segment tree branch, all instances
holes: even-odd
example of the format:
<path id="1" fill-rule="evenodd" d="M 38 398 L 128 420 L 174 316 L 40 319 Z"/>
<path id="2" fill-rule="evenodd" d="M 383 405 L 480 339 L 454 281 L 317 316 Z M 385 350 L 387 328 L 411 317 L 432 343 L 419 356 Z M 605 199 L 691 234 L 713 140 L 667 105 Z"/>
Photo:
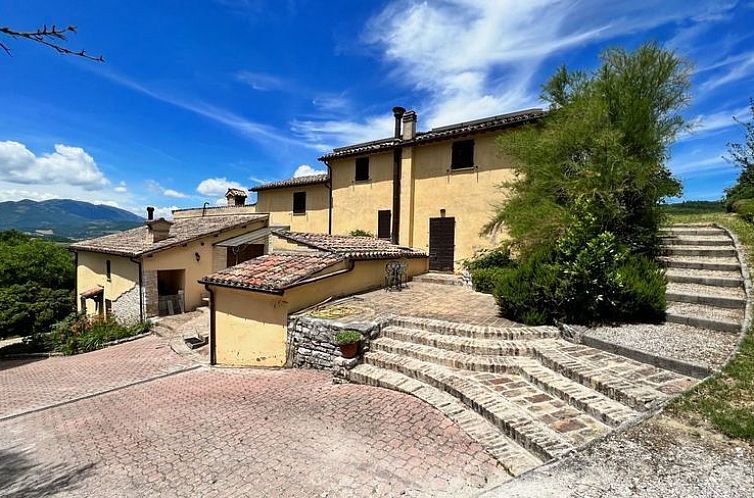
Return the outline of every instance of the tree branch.
<path id="1" fill-rule="evenodd" d="M 66 33 L 76 33 L 76 27 L 71 25 L 65 28 L 59 28 L 54 25 L 50 28 L 45 25 L 34 31 L 17 31 L 7 27 L 0 27 L 0 33 L 16 38 L 26 39 L 49 47 L 62 54 L 81 57 L 90 60 L 100 62 L 104 62 L 103 56 L 95 56 L 89 55 L 84 49 L 77 51 L 69 49 L 57 42 L 57 40 L 66 41 Z M 11 52 L 7 45 L 0 42 L 0 48 L 11 56 Z"/>

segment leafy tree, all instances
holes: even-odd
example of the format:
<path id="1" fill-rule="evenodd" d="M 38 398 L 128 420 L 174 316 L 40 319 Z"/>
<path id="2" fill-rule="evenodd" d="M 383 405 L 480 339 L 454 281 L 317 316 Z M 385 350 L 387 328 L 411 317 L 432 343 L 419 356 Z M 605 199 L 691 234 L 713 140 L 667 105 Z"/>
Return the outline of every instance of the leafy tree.
<path id="1" fill-rule="evenodd" d="M 750 109 L 752 116 L 752 120 L 747 122 L 742 122 L 734 118 L 738 122 L 742 125 L 745 131 L 745 138 L 744 143 L 732 143 L 728 145 L 729 159 L 741 169 L 739 176 L 735 185 L 725 190 L 726 209 L 731 210 L 734 202 L 745 199 L 754 199 L 754 99 L 750 99 Z"/>
<path id="2" fill-rule="evenodd" d="M 606 50 L 601 56 L 602 65 L 591 74 L 561 67 L 543 87 L 542 98 L 551 105 L 548 114 L 539 124 L 515 130 L 500 137 L 499 144 L 503 151 L 517 160 L 517 178 L 502 186 L 508 191 L 507 198 L 484 231 L 491 232 L 504 225 L 523 254 L 543 245 L 552 246 L 573 221 L 584 216 L 584 207 L 597 219 L 595 234 L 605 231 L 614 233 L 618 242 L 627 244 L 633 251 L 651 253 L 657 248 L 656 232 L 662 217 L 660 206 L 665 198 L 681 194 L 681 185 L 671 174 L 666 165 L 669 155 L 669 145 L 686 125 L 679 111 L 689 102 L 689 65 L 673 53 L 654 43 L 647 43 L 632 53 L 620 48 Z"/>

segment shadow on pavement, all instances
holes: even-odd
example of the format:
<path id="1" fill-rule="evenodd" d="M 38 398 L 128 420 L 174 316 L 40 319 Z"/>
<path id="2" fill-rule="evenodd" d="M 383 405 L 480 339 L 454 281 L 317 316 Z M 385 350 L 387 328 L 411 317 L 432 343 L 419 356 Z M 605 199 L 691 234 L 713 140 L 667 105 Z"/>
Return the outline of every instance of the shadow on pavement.
<path id="1" fill-rule="evenodd" d="M 20 498 L 31 498 L 47 496 L 60 491 L 75 489 L 81 481 L 90 475 L 94 464 L 89 464 L 81 466 L 71 466 L 63 463 L 53 464 L 42 464 L 34 463 L 25 452 L 10 448 L 0 448 L 0 494 L 5 497 Z"/>

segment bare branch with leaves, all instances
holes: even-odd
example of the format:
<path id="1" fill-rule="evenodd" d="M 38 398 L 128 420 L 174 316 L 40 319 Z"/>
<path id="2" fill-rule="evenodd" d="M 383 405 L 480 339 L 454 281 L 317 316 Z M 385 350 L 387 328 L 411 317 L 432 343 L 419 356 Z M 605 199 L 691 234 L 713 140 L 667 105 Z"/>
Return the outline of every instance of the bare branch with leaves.
<path id="1" fill-rule="evenodd" d="M 72 33 L 76 34 L 76 27 L 72 25 L 62 28 L 53 25 L 49 28 L 46 25 L 34 31 L 19 31 L 6 27 L 0 27 L 0 34 L 4 34 L 11 37 L 29 40 L 51 48 L 61 54 L 75 56 L 98 62 L 105 62 L 102 56 L 94 56 L 89 54 L 84 50 L 72 50 L 66 47 L 61 42 L 67 41 L 67 34 Z M 0 48 L 11 56 L 11 50 L 6 44 L 0 41 Z"/>

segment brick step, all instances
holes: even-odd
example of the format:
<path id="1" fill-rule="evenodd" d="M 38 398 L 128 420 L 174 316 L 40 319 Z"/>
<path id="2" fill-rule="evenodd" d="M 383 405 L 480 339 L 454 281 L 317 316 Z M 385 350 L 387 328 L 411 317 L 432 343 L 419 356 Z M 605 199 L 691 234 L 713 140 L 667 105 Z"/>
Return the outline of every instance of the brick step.
<path id="1" fill-rule="evenodd" d="M 733 240 L 726 235 L 717 235 L 711 236 L 707 235 L 683 236 L 674 234 L 663 236 L 663 245 L 668 246 L 733 246 Z"/>
<path id="2" fill-rule="evenodd" d="M 723 308 L 702 304 L 697 304 L 678 302 L 669 302 L 666 311 L 666 321 L 674 323 L 678 323 L 722 332 L 737 333 L 741 332 L 741 329 L 744 318 L 744 309 L 739 309 Z"/>
<path id="3" fill-rule="evenodd" d="M 511 356 L 530 354 L 529 341 L 516 341 L 489 339 L 480 339 L 469 337 L 455 336 L 393 326 L 389 326 L 381 331 L 380 336 L 401 341 L 447 349 L 448 350 L 481 355 L 496 355 Z"/>
<path id="4" fill-rule="evenodd" d="M 541 326 L 501 327 L 481 326 L 423 318 L 399 316 L 391 319 L 389 325 L 401 328 L 414 329 L 439 334 L 480 339 L 519 340 L 527 340 L 560 337 L 560 332 L 556 327 L 548 326 Z"/>
<path id="5" fill-rule="evenodd" d="M 738 254 L 733 246 L 664 246 L 663 251 L 664 255 L 675 256 L 692 256 L 715 257 L 727 256 L 734 257 Z"/>
<path id="6" fill-rule="evenodd" d="M 502 434 L 499 430 L 483 417 L 449 394 L 417 380 L 408 377 L 400 373 L 365 364 L 361 364 L 346 373 L 350 381 L 357 383 L 386 388 L 413 395 L 437 409 L 457 424 L 471 437 L 483 446 L 489 454 L 496 458 L 509 474 L 517 476 L 542 464 L 542 460 Z"/>
<path id="7" fill-rule="evenodd" d="M 720 236 L 727 235 L 726 231 L 722 229 L 713 227 L 685 227 L 672 226 L 660 228 L 659 233 L 663 235 L 692 236 Z"/>
<path id="8" fill-rule="evenodd" d="M 547 368 L 592 389 L 637 411 L 644 411 L 667 399 L 669 395 L 648 384 L 633 378 L 632 371 L 646 370 L 647 375 L 653 373 L 657 375 L 665 373 L 671 378 L 681 379 L 685 377 L 658 368 L 585 346 L 570 346 L 579 354 L 569 354 L 567 341 L 542 341 L 535 347 L 534 358 Z M 616 358 L 613 365 L 590 360 L 583 355 L 591 350 L 609 358 Z M 626 375 L 622 376 L 616 373 L 619 368 L 627 365 L 636 367 L 632 369 L 626 369 Z"/>
<path id="9" fill-rule="evenodd" d="M 689 303 L 694 304 L 703 304 L 723 308 L 744 309 L 746 306 L 746 296 L 743 288 L 720 287 L 687 283 L 681 283 L 671 282 L 667 285 L 666 296 L 668 301 Z"/>
<path id="10" fill-rule="evenodd" d="M 430 272 L 413 277 L 412 281 L 433 284 L 457 286 L 463 286 L 463 281 L 460 275 L 445 273 L 434 273 Z"/>
<path id="11" fill-rule="evenodd" d="M 710 270 L 698 269 L 691 269 L 671 268 L 666 271 L 666 277 L 669 282 L 682 283 L 689 283 L 713 286 L 722 287 L 739 287 L 743 286 L 743 280 L 740 271 Z"/>
<path id="12" fill-rule="evenodd" d="M 548 460 L 569 452 L 574 446 L 565 436 L 534 417 L 529 411 L 464 373 L 450 368 L 399 355 L 378 351 L 370 351 L 363 356 L 366 364 L 397 372 L 441 390 L 455 397 L 489 421 L 507 436 L 542 460 Z"/>
<path id="13" fill-rule="evenodd" d="M 670 257 L 666 256 L 660 258 L 668 268 L 689 269 L 694 269 L 714 271 L 740 271 L 740 264 L 737 257 L 710 257 L 688 256 L 678 256 Z"/>

